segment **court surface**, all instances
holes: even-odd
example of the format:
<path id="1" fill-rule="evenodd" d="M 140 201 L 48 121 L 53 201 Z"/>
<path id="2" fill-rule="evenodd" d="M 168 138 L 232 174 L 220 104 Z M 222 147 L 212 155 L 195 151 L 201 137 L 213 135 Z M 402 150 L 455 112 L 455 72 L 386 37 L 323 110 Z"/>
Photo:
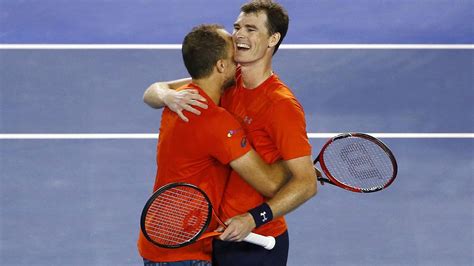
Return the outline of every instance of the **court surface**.
<path id="1" fill-rule="evenodd" d="M 473 265 L 473 185 L 474 155 L 473 69 L 474 55 L 472 48 L 439 49 L 399 49 L 387 47 L 383 49 L 281 49 L 274 58 L 274 70 L 292 89 L 304 108 L 310 133 L 321 133 L 355 131 L 375 133 L 400 133 L 401 138 L 383 138 L 398 159 L 399 175 L 394 184 L 385 191 L 371 194 L 355 194 L 328 185 L 321 187 L 317 196 L 287 216 L 291 243 L 289 265 Z M 151 138 L 73 139 L 29 139 L 17 134 L 140 133 L 158 134 L 161 111 L 150 109 L 141 100 L 146 86 L 157 80 L 169 80 L 188 76 L 182 63 L 179 49 L 21 49 L 0 48 L 0 265 L 140 265 L 141 261 L 136 249 L 140 212 L 152 189 L 156 167 L 155 162 L 156 139 Z M 71 1 L 0 1 L 0 44 L 179 44 L 185 33 L 194 25 L 207 22 L 220 22 L 230 30 L 240 2 L 200 1 Z M 293 18 L 286 44 L 473 44 L 471 1 L 361 1 L 357 6 L 351 1 L 283 1 Z M 460 138 L 435 138 L 430 133 L 472 133 Z M 310 138 L 315 157 L 326 139 Z M 425 133 L 424 137 L 403 137 L 403 133 Z M 215 5 L 217 13 L 203 6 Z"/>

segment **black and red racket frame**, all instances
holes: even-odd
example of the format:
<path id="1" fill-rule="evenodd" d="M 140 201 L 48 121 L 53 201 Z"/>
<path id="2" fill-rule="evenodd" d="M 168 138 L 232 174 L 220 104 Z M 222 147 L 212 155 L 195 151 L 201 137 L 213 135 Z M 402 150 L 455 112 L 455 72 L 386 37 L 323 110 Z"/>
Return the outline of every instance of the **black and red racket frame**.
<path id="1" fill-rule="evenodd" d="M 352 133 L 344 133 L 336 136 L 328 140 L 323 147 L 317 157 L 312 163 L 316 166 L 316 162 L 319 162 L 323 172 L 329 178 L 319 177 L 318 176 L 318 180 L 327 183 L 338 186 L 342 188 L 353 192 L 362 193 L 370 193 L 382 190 L 389 186 L 395 179 L 397 175 L 398 170 L 398 166 L 395 157 L 391 151 L 383 142 L 376 138 L 367 134 L 363 133 L 354 132 Z M 376 144 L 385 151 L 385 152 L 389 157 L 392 163 L 393 167 L 393 174 L 391 178 L 384 186 L 367 189 L 358 188 L 350 186 L 339 181 L 330 173 L 325 163 L 323 154 L 326 148 L 332 143 L 340 139 L 347 138 L 350 137 L 357 137 L 366 139 Z"/>
<path id="2" fill-rule="evenodd" d="M 149 198 L 142 211 L 140 222 L 141 230 L 146 239 L 155 245 L 165 248 L 179 248 L 193 243 L 199 239 L 201 235 L 205 232 L 209 225 L 211 220 L 212 206 L 208 197 L 200 188 L 192 184 L 186 183 L 176 182 L 178 183 L 172 183 L 165 185 L 161 187 Z M 193 238 L 183 243 L 176 245 L 164 245 L 155 241 L 147 234 L 145 225 L 146 217 L 148 210 L 152 204 L 155 199 L 160 195 L 166 191 L 170 189 L 179 186 L 185 186 L 193 188 L 200 192 L 204 196 L 208 203 L 208 207 L 207 220 L 200 232 L 196 234 Z"/>

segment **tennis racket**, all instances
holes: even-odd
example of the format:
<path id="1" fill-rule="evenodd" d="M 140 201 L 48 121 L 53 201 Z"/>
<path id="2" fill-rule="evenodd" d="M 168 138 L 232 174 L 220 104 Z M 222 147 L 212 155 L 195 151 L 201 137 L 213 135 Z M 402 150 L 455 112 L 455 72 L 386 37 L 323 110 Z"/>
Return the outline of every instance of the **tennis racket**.
<path id="1" fill-rule="evenodd" d="M 141 230 L 146 238 L 155 245 L 165 248 L 176 248 L 183 247 L 202 239 L 222 234 L 218 232 L 212 232 L 204 233 L 208 227 L 213 217 L 215 217 L 219 224 L 225 226 L 221 219 L 216 215 L 214 210 L 208 197 L 201 189 L 194 185 L 186 183 L 170 183 L 158 189 L 148 200 L 142 212 L 141 219 Z M 275 239 L 270 236 L 264 236 L 253 233 L 251 233 L 243 240 L 258 245 L 259 245 L 270 251 L 275 245 Z"/>
<path id="2" fill-rule="evenodd" d="M 319 163 L 323 172 L 327 178 L 318 177 L 318 180 L 343 188 L 350 191 L 362 193 L 367 193 L 379 191 L 388 187 L 396 178 L 398 169 L 396 160 L 393 154 L 387 146 L 375 137 L 362 133 L 345 133 L 336 136 L 326 142 L 313 164 Z"/>

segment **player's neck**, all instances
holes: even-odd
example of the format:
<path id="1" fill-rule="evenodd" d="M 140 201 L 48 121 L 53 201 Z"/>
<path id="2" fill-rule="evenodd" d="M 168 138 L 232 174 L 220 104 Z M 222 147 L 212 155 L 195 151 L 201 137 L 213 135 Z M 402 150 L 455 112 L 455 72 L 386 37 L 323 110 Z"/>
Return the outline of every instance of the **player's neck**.
<path id="1" fill-rule="evenodd" d="M 221 87 L 219 86 L 219 82 L 217 82 L 213 79 L 209 78 L 204 78 L 206 79 L 193 79 L 192 82 L 201 88 L 217 106 L 220 102 L 221 92 Z"/>
<path id="2" fill-rule="evenodd" d="M 241 68 L 243 84 L 246 89 L 255 89 L 266 80 L 273 74 L 271 63 L 271 57 L 270 60 L 261 60 L 247 64 L 241 64 Z"/>

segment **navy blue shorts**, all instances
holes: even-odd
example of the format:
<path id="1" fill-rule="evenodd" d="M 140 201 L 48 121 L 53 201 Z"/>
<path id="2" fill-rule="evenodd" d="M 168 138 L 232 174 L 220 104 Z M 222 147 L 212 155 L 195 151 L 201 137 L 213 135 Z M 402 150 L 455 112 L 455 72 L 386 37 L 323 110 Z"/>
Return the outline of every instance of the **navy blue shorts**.
<path id="1" fill-rule="evenodd" d="M 208 261 L 196 260 L 179 261 L 175 262 L 155 262 L 145 259 L 143 259 L 144 263 L 144 266 L 211 266 L 211 262 Z"/>
<path id="2" fill-rule="evenodd" d="M 289 238 L 287 230 L 286 232 L 277 237 L 276 238 L 276 246 L 271 250 L 267 250 L 262 247 L 246 242 L 228 242 L 215 239 L 213 241 L 213 257 L 212 266 L 243 266 L 241 265 L 249 266 L 286 266 L 288 257 L 289 243 Z"/>

